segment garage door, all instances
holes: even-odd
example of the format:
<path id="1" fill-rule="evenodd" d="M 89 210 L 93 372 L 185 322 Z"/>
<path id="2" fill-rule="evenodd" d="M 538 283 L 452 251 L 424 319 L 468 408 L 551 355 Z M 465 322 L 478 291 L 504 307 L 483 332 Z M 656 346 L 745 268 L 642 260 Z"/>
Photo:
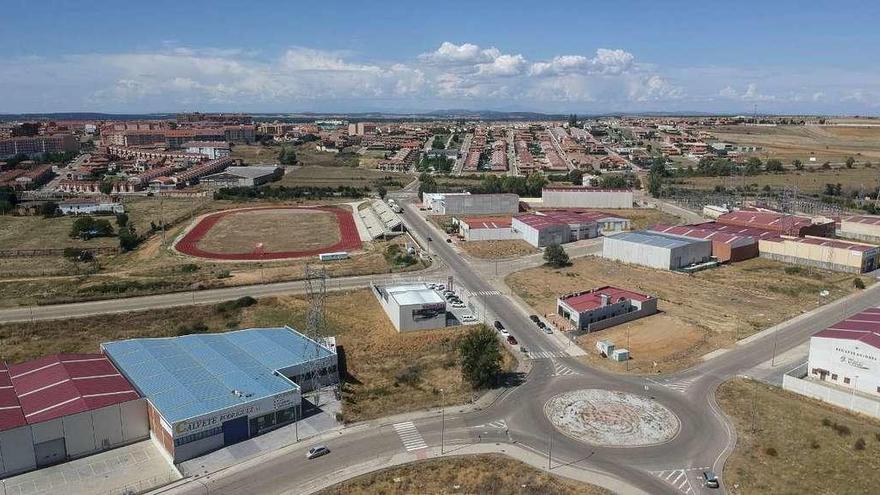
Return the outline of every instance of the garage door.
<path id="1" fill-rule="evenodd" d="M 37 467 L 42 467 L 62 462 L 66 460 L 66 451 L 64 438 L 59 438 L 50 441 L 34 444 L 34 450 Z"/>
<path id="2" fill-rule="evenodd" d="M 238 418 L 224 422 L 222 426 L 224 437 L 224 445 L 230 445 L 248 438 L 248 416 L 243 416 Z"/>

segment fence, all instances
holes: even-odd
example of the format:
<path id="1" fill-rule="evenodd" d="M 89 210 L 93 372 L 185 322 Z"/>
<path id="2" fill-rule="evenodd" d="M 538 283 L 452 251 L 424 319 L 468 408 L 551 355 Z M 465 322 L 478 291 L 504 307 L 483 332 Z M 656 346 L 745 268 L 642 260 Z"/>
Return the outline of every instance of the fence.
<path id="1" fill-rule="evenodd" d="M 61 248 L 48 248 L 46 249 L 22 249 L 0 250 L 0 258 L 32 257 L 51 256 L 63 256 L 65 249 Z M 97 247 L 93 248 L 83 249 L 94 254 L 115 254 L 119 253 L 120 249 L 116 247 Z"/>
<path id="2" fill-rule="evenodd" d="M 880 418 L 880 398 L 873 398 L 850 391 L 838 389 L 821 382 L 804 378 L 805 368 L 799 368 L 800 372 L 792 372 L 783 376 L 783 389 L 822 401 L 855 412 L 878 418 Z"/>

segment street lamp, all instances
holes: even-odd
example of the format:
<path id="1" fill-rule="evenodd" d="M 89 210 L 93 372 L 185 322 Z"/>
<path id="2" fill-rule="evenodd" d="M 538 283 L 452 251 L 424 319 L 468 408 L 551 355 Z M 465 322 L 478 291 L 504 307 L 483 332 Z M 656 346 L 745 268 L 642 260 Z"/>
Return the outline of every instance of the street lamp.
<path id="1" fill-rule="evenodd" d="M 445 390 L 441 388 L 440 390 L 442 398 L 441 401 L 441 456 L 444 452 L 444 444 L 445 422 Z"/>

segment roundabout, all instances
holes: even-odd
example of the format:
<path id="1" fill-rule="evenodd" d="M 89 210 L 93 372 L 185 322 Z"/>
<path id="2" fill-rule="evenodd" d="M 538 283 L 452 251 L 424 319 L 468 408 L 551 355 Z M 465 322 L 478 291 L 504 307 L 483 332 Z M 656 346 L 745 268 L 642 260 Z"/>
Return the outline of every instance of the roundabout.
<path id="1" fill-rule="evenodd" d="M 599 446 L 610 447 L 644 447 L 662 444 L 674 440 L 680 429 L 680 421 L 673 412 L 655 400 L 639 395 L 623 392 L 599 389 L 582 389 L 559 394 L 548 400 L 544 407 L 544 413 L 556 429 L 576 440 Z"/>

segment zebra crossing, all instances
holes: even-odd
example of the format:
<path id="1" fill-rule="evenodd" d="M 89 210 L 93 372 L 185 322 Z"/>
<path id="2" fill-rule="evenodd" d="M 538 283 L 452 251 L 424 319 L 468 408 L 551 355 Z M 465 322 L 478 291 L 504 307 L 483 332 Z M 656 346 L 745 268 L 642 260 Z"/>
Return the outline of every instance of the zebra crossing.
<path id="1" fill-rule="evenodd" d="M 483 424 L 474 426 L 471 428 L 488 428 L 507 429 L 508 427 L 506 421 L 503 419 L 498 420 Z"/>
<path id="2" fill-rule="evenodd" d="M 530 351 L 529 355 L 532 360 L 547 359 L 562 357 L 566 357 L 567 353 L 563 351 Z"/>
<path id="3" fill-rule="evenodd" d="M 670 382 L 657 383 L 665 387 L 685 394 L 692 384 L 700 378 L 699 376 Z"/>
<path id="4" fill-rule="evenodd" d="M 427 445 L 415 425 L 410 421 L 393 424 L 393 427 L 401 440 L 404 447 L 407 451 L 413 451 L 427 448 Z"/>
<path id="5" fill-rule="evenodd" d="M 502 292 L 498 290 L 483 290 L 479 291 L 476 291 L 472 293 L 475 296 L 489 296 L 502 295 Z"/>
<path id="6" fill-rule="evenodd" d="M 683 494 L 692 494 L 696 492 L 690 478 L 690 473 L 694 473 L 695 479 L 699 478 L 699 473 L 711 469 L 710 467 L 702 467 L 700 468 L 674 469 L 655 471 L 651 471 L 652 474 L 662 479 L 674 487 Z M 701 486 L 698 482 L 697 486 Z"/>
<path id="7" fill-rule="evenodd" d="M 576 375 L 580 373 L 570 368 L 564 364 L 559 362 L 555 360 L 551 360 L 553 370 L 550 376 L 557 376 Z"/>

